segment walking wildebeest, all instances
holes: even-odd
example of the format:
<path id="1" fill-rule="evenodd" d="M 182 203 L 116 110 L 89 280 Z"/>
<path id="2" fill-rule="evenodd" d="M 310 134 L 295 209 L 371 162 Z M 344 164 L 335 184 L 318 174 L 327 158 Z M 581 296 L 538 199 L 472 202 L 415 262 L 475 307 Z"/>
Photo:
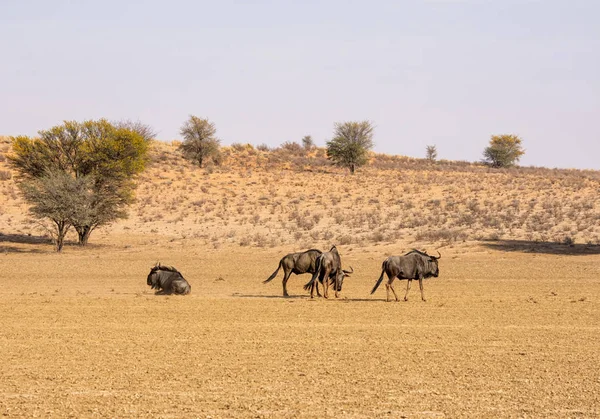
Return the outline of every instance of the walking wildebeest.
<path id="1" fill-rule="evenodd" d="M 309 273 L 313 274 L 315 272 L 316 262 L 317 258 L 323 253 L 319 250 L 315 249 L 311 249 L 304 252 L 290 253 L 283 257 L 280 261 L 278 267 L 272 275 L 262 283 L 267 283 L 274 279 L 279 271 L 279 269 L 283 267 L 284 272 L 283 283 L 283 296 L 288 297 L 289 295 L 287 291 L 287 282 L 292 273 L 297 275 L 302 274 Z M 317 288 L 317 294 L 320 295 Z"/>
<path id="2" fill-rule="evenodd" d="M 316 264 L 316 268 L 311 279 L 304 287 L 305 291 L 310 289 L 311 293 L 311 298 L 314 298 L 314 291 L 317 286 L 317 276 L 318 278 L 318 282 L 321 282 L 324 288 L 323 296 L 328 299 L 328 289 L 330 284 L 334 286 L 335 297 L 338 298 L 338 292 L 341 292 L 343 283 L 344 277 L 353 273 L 352 267 L 350 272 L 342 269 L 341 259 L 335 245 L 333 245 L 329 252 L 322 253 L 317 259 Z"/>
<path id="3" fill-rule="evenodd" d="M 183 278 L 182 274 L 173 267 L 163 266 L 157 263 L 151 270 L 147 278 L 147 285 L 151 286 L 151 289 L 158 289 L 157 294 L 174 294 L 185 295 L 191 293 L 191 287 L 187 281 Z"/>
<path id="4" fill-rule="evenodd" d="M 423 285 L 423 279 L 431 277 L 438 277 L 439 273 L 438 261 L 441 257 L 440 252 L 438 257 L 428 255 L 427 253 L 416 250 L 413 250 L 402 256 L 390 256 L 383 262 L 381 275 L 372 290 L 371 295 L 375 292 L 382 281 L 385 273 L 388 277 L 388 282 L 386 285 L 386 301 L 389 301 L 389 290 L 391 289 L 395 297 L 396 301 L 399 301 L 392 284 L 394 279 L 407 280 L 407 287 L 404 301 L 408 300 L 407 296 L 413 279 L 418 279 L 421 293 L 422 300 L 426 301 L 424 296 Z"/>

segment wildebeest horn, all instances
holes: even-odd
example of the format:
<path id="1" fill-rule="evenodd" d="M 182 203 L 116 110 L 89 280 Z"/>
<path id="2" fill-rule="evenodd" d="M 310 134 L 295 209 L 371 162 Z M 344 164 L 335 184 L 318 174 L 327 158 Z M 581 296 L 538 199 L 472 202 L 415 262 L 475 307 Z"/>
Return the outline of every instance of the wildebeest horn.
<path id="1" fill-rule="evenodd" d="M 353 273 L 353 269 L 350 265 L 350 269 L 351 269 L 350 271 L 344 270 L 342 269 L 343 272 L 348 275 Z"/>
<path id="2" fill-rule="evenodd" d="M 436 259 L 440 259 L 441 258 L 441 254 L 438 250 L 438 255 L 440 256 L 437 257 L 433 257 Z"/>

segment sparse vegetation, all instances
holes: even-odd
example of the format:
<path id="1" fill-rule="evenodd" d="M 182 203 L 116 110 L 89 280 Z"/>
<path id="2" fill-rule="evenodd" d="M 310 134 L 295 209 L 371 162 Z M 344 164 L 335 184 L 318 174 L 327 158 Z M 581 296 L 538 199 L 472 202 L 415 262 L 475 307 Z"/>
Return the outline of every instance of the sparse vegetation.
<path id="1" fill-rule="evenodd" d="M 432 165 L 427 160 L 371 153 L 369 166 L 364 167 L 359 179 L 340 176 L 346 169 L 329 166 L 319 149 L 297 155 L 285 151 L 257 152 L 256 148 L 241 144 L 223 148 L 224 164 L 205 171 L 193 170 L 194 164 L 183 159 L 177 151 L 177 144 L 152 142 L 151 166 L 140 178 L 137 202 L 130 218 L 119 222 L 115 228 L 128 227 L 131 231 L 167 233 L 205 242 L 212 248 L 236 245 L 269 247 L 293 243 L 325 247 L 332 243 L 347 243 L 358 247 L 395 242 L 435 243 L 442 246 L 469 241 L 526 240 L 532 242 L 562 243 L 567 235 L 576 243 L 599 243 L 600 210 L 594 198 L 600 182 L 600 172 L 520 167 L 490 171 L 484 165 L 441 160 Z M 19 219 L 25 205 L 18 198 L 14 178 L 0 183 L 6 200 L 0 220 Z"/>

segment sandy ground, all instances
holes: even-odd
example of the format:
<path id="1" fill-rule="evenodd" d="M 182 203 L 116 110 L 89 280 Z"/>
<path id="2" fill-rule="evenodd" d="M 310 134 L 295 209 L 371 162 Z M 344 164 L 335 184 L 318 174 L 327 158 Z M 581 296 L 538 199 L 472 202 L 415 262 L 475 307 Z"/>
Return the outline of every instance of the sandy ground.
<path id="1" fill-rule="evenodd" d="M 345 266 L 352 266 L 356 273 L 346 280 L 339 300 L 308 299 L 301 287 L 310 277 L 292 277 L 288 285 L 292 298 L 281 298 L 281 277 L 263 285 L 286 251 L 298 250 L 281 247 L 265 249 L 248 248 L 212 249 L 191 240 L 158 240 L 148 245 L 132 236 L 98 239 L 86 250 L 68 246 L 62 254 L 52 254 L 50 245 L 21 243 L 5 236 L 1 256 L 0 322 L 0 413 L 9 417 L 365 417 L 599 417 L 600 406 L 600 256 L 594 249 L 584 254 L 550 254 L 541 249 L 519 249 L 513 252 L 469 243 L 441 249 L 440 277 L 425 281 L 426 302 L 422 302 L 414 285 L 408 302 L 384 303 L 385 287 L 370 295 L 385 256 L 409 250 L 401 245 L 360 248 L 338 246 Z M 191 296 L 155 296 L 145 284 L 147 273 L 156 260 L 176 266 L 192 284 Z M 403 284 L 396 285 L 403 296 Z M 114 244 L 134 241 L 133 245 Z"/>

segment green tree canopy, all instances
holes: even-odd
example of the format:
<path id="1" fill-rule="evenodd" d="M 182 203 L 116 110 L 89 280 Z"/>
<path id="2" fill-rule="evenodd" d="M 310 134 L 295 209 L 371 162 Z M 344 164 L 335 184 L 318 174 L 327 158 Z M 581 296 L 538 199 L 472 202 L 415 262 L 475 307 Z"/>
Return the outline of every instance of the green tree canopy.
<path id="1" fill-rule="evenodd" d="M 326 143 L 328 158 L 340 166 L 348 168 L 353 175 L 356 167 L 363 165 L 368 161 L 368 152 L 373 146 L 373 135 L 374 127 L 371 122 L 367 121 L 357 122 L 352 121 L 350 122 L 336 123 L 334 126 L 334 138 Z"/>
<path id="2" fill-rule="evenodd" d="M 484 163 L 496 168 L 509 167 L 515 165 L 520 159 L 525 152 L 522 146 L 522 140 L 517 135 L 507 134 L 503 135 L 492 135 L 489 145 L 483 152 L 484 159 Z"/>
<path id="3" fill-rule="evenodd" d="M 148 140 L 134 130 L 126 127 L 117 127 L 103 119 L 96 121 L 86 121 L 82 123 L 67 121 L 48 130 L 39 131 L 39 137 L 35 138 L 20 136 L 12 138 L 13 153 L 9 158 L 12 165 L 17 171 L 19 184 L 26 197 L 34 197 L 25 193 L 35 187 L 40 191 L 47 186 L 57 187 L 58 182 L 64 182 L 63 189 L 69 190 L 67 179 L 85 179 L 85 193 L 81 192 L 79 198 L 67 201 L 72 205 L 69 222 L 77 231 L 80 245 L 86 244 L 92 231 L 96 228 L 126 216 L 125 207 L 132 202 L 135 187 L 134 176 L 143 170 L 147 161 Z M 44 208 L 38 202 L 47 195 L 39 194 L 37 207 Z M 35 214 L 39 219 L 43 214 L 43 210 L 36 210 Z"/>

